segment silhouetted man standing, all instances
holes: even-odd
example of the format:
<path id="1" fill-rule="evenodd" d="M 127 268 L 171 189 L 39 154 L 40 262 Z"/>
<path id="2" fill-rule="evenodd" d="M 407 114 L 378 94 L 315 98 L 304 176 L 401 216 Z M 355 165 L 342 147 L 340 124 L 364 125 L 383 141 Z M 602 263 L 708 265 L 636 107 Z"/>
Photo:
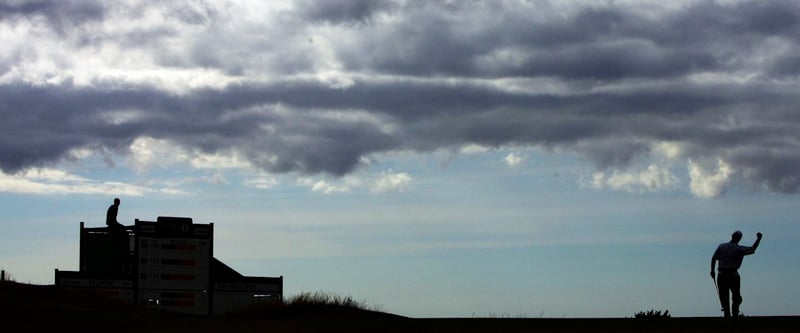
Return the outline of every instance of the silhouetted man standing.
<path id="1" fill-rule="evenodd" d="M 724 314 L 724 317 L 739 316 L 739 307 L 742 302 L 740 290 L 740 276 L 738 272 L 743 260 L 744 256 L 754 254 L 761 241 L 762 235 L 759 231 L 756 240 L 752 246 L 743 246 L 738 244 L 742 237 L 742 232 L 737 230 L 732 235 L 730 242 L 720 244 L 713 254 L 711 261 L 711 277 L 715 279 L 715 266 L 719 260 L 717 268 L 719 275 L 717 281 L 720 300 Z M 730 305 L 729 293 L 732 294 L 732 310 Z"/>

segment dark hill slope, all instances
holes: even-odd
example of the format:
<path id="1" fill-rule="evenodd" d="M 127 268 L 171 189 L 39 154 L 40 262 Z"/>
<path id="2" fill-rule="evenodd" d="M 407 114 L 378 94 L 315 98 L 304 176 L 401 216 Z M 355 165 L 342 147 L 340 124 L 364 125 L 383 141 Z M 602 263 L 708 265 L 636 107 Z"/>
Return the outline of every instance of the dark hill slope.
<path id="1" fill-rule="evenodd" d="M 414 319 L 379 312 L 316 306 L 299 306 L 254 307 L 235 316 L 209 318 L 163 312 L 71 291 L 61 290 L 51 286 L 39 286 L 0 281 L 0 315 L 1 331 L 64 332 L 105 332 L 110 333 L 133 332 L 189 332 L 193 333 L 212 332 L 443 332 L 696 332 L 797 332 L 800 327 L 800 317 L 793 316 L 779 317 L 750 317 L 731 320 L 723 318 L 683 318 L 649 319 L 619 318 L 593 319 L 568 318 L 564 319 L 480 318 Z"/>

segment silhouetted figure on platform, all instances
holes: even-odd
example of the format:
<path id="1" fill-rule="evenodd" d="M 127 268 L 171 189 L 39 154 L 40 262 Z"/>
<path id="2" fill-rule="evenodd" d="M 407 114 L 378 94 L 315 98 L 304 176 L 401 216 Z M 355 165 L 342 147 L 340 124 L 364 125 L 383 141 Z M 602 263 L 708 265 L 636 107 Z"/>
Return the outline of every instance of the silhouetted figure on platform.
<path id="1" fill-rule="evenodd" d="M 732 235 L 730 242 L 720 244 L 712 255 L 710 276 L 715 280 L 715 265 L 719 262 L 717 267 L 718 275 L 717 282 L 720 301 L 724 317 L 739 316 L 739 307 L 743 300 L 740 291 L 740 276 L 737 271 L 741 266 L 744 256 L 754 254 L 761 241 L 762 234 L 758 231 L 756 241 L 750 246 L 743 246 L 738 244 L 742 237 L 742 232 L 737 230 Z M 732 309 L 731 306 L 731 299 L 728 298 L 732 295 Z"/>
<path id="2" fill-rule="evenodd" d="M 108 208 L 106 218 L 106 225 L 110 228 L 114 229 L 115 228 L 124 228 L 122 224 L 117 221 L 118 210 L 120 203 L 120 198 L 115 198 L 113 204 Z"/>
<path id="3" fill-rule="evenodd" d="M 106 224 L 112 239 L 112 260 L 115 273 L 126 274 L 128 266 L 127 264 L 129 243 L 127 232 L 122 224 L 117 221 L 117 217 L 120 200 L 119 198 L 115 198 L 113 204 L 108 208 L 106 218 Z"/>

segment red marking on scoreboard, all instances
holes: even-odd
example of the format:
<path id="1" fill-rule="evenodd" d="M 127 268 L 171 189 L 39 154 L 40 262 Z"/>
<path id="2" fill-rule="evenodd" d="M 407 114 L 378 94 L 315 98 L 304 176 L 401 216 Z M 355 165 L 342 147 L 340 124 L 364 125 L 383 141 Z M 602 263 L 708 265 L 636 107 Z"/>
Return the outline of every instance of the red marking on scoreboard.
<path id="1" fill-rule="evenodd" d="M 175 280 L 184 281 L 195 280 L 195 276 L 190 274 L 161 274 L 161 279 L 164 280 Z"/>

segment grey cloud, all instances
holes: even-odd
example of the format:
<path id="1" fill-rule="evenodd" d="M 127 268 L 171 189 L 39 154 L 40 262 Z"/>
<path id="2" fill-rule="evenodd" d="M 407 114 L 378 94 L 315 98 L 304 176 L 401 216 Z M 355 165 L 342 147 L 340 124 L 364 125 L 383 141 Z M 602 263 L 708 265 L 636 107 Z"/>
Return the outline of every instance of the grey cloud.
<path id="1" fill-rule="evenodd" d="M 791 51 L 792 54 L 788 54 L 778 59 L 774 62 L 769 70 L 769 74 L 777 77 L 790 79 L 799 75 L 800 75 L 800 50 L 793 48 Z"/>
<path id="2" fill-rule="evenodd" d="M 0 18 L 8 18 L 25 20 L 34 17 L 42 17 L 46 19 L 46 23 L 53 27 L 58 33 L 65 33 L 66 29 L 76 27 L 88 23 L 102 21 L 106 13 L 106 9 L 102 1 L 78 0 L 32 0 L 30 1 L 23 1 L 16 3 L 6 3 L 0 4 Z"/>
<path id="3" fill-rule="evenodd" d="M 622 79 L 675 76 L 704 71 L 733 70 L 764 50 L 766 38 L 779 36 L 796 42 L 800 31 L 800 4 L 789 1 L 776 1 L 723 5 L 706 2 L 651 18 L 643 16 L 628 8 L 617 6 L 581 9 L 573 16 L 563 17 L 559 13 L 537 16 L 533 7 L 510 5 L 506 8 L 499 8 L 491 15 L 481 15 L 474 11 L 486 9 L 473 6 L 461 6 L 454 9 L 463 12 L 449 13 L 440 8 L 441 15 L 430 14 L 438 9 L 428 6 L 410 9 L 402 14 L 406 18 L 384 26 L 364 28 L 371 31 L 355 35 L 362 37 L 360 47 L 356 50 L 349 48 L 340 51 L 351 68 L 410 75 L 446 75 L 492 77 L 523 76 L 553 76 L 568 79 Z M 517 52 L 519 56 L 503 57 L 502 50 Z"/>
<path id="4" fill-rule="evenodd" d="M 361 159 L 375 153 L 403 150 L 426 152 L 477 143 L 488 146 L 520 145 L 574 151 L 590 159 L 598 168 L 622 168 L 650 157 L 652 145 L 664 141 L 680 143 L 689 159 L 721 158 L 735 168 L 742 182 L 776 192 L 794 193 L 800 190 L 800 124 L 797 57 L 800 4 L 791 1 L 745 2 L 729 6 L 704 1 L 674 10 L 641 15 L 640 9 L 609 5 L 574 9 L 567 15 L 556 15 L 555 6 L 529 7 L 519 2 L 323 2 L 302 2 L 277 23 L 236 31 L 217 21 L 235 19 L 206 6 L 172 7 L 179 23 L 208 28 L 205 32 L 189 35 L 188 49 L 169 47 L 159 36 L 177 36 L 180 28 L 160 26 L 137 38 L 130 34 L 115 45 L 149 43 L 158 65 L 180 69 L 211 68 L 243 79 L 222 89 L 191 89 L 178 95 L 143 83 L 133 85 L 121 79 L 108 79 L 108 85 L 80 86 L 69 84 L 30 85 L 20 82 L 0 83 L 0 168 L 8 172 L 60 161 L 71 149 L 85 147 L 124 154 L 132 141 L 141 136 L 167 139 L 189 148 L 211 153 L 231 149 L 241 151 L 253 164 L 272 172 L 324 173 L 341 176 L 358 168 Z M 314 73 L 318 61 L 306 42 L 308 30 L 332 27 L 347 43 L 330 42 L 332 55 L 353 82 L 346 87 L 332 88 L 316 80 L 269 75 Z M 539 87 L 522 83 L 511 90 L 495 79 L 546 79 L 557 83 L 558 91 L 541 94 Z M 55 3 L 38 2 L 42 7 L 0 7 L 4 17 L 53 12 Z M 108 120 L 114 113 L 134 110 L 137 116 L 117 124 Z M 374 19 L 385 12 L 392 20 Z"/>
<path id="5" fill-rule="evenodd" d="M 609 140 L 588 140 L 580 142 L 575 146 L 575 150 L 590 157 L 599 168 L 622 168 L 632 162 L 636 157 L 644 155 L 650 151 L 650 145 L 646 142 L 641 142 L 635 139 L 621 137 L 623 138 L 613 138 Z"/>
<path id="6" fill-rule="evenodd" d="M 375 14 L 390 10 L 396 6 L 393 2 L 384 0 L 339 0 L 317 1 L 310 0 L 299 2 L 299 10 L 302 16 L 306 17 L 313 21 L 320 21 L 329 22 L 334 24 L 345 23 L 365 23 L 370 21 Z"/>
<path id="7" fill-rule="evenodd" d="M 737 115 L 743 122 L 722 123 L 726 115 L 724 108 L 746 103 L 748 99 L 771 97 L 764 92 L 728 99 L 724 89 L 674 91 L 664 96 L 631 93 L 626 96 L 595 94 L 580 97 L 512 94 L 489 87 L 430 84 L 421 86 L 414 84 L 379 85 L 361 82 L 349 89 L 332 89 L 313 82 L 292 84 L 234 85 L 222 90 L 197 91 L 190 95 L 181 97 L 144 87 L 116 90 L 58 87 L 40 88 L 4 86 L 0 91 L 6 104 L 1 110 L 4 119 L 3 170 L 12 170 L 56 160 L 71 149 L 83 146 L 104 145 L 115 151 L 123 150 L 138 136 L 168 138 L 186 146 L 209 152 L 232 148 L 241 149 L 256 164 L 275 172 L 327 173 L 341 175 L 354 170 L 361 157 L 372 153 L 400 149 L 425 151 L 474 143 L 496 146 L 511 144 L 569 148 L 585 154 L 602 167 L 619 167 L 648 152 L 648 143 L 663 140 L 692 142 L 703 154 L 716 151 L 725 157 L 727 146 L 752 148 L 753 154 L 769 156 L 769 150 L 758 150 L 763 145 L 773 145 L 776 137 L 798 138 L 798 123 L 784 123 L 779 127 L 769 127 L 750 121 L 759 117 L 759 110 L 745 109 Z M 347 121 L 325 116 L 325 110 L 367 110 L 380 117 L 381 123 L 394 126 L 398 131 L 388 133 L 374 123 L 356 119 Z M 116 124 L 100 121 L 98 115 L 112 110 L 140 110 L 147 116 L 128 123 Z M 796 172 L 786 168 L 766 169 L 780 172 L 772 182 L 779 184 L 795 177 Z M 768 159 L 779 165 L 796 157 L 776 155 Z M 286 105 L 292 112 L 274 112 L 274 105 Z M 795 147 L 790 139 L 783 141 L 788 151 Z M 775 105 L 794 102 L 794 98 L 786 97 Z M 732 162 L 738 161 L 736 154 L 730 154 Z M 780 120 L 780 113 L 769 116 Z M 652 108 L 648 114 L 642 107 Z"/>
<path id="8" fill-rule="evenodd" d="M 108 90 L 72 87 L 55 87 L 1 86 L 0 94 L 4 103 L 0 109 L 0 115 L 4 120 L 0 144 L 0 166 L 5 171 L 14 172 L 27 167 L 47 164 L 65 157 L 71 149 L 85 147 L 106 147 L 110 150 L 123 153 L 134 139 L 141 136 L 170 139 L 187 147 L 207 152 L 233 148 L 242 150 L 254 163 L 274 172 L 296 171 L 310 173 L 324 172 L 341 175 L 351 171 L 359 163 L 360 157 L 373 152 L 391 149 L 396 143 L 375 125 L 357 120 L 346 121 L 333 119 L 311 112 L 300 111 L 289 116 L 270 111 L 269 104 L 282 101 L 269 93 L 269 86 L 257 90 L 232 88 L 222 92 L 200 92 L 190 96 L 180 97 L 144 87 L 132 87 L 122 90 Z M 102 115 L 119 110 L 139 110 L 144 114 L 136 119 L 118 124 L 104 120 Z M 243 109 L 262 108 L 263 112 L 250 114 Z M 275 129 L 271 132 L 262 130 L 265 125 Z"/>
<path id="9" fill-rule="evenodd" d="M 778 0 L 774 1 L 747 1 L 726 5 L 715 2 L 700 2 L 674 16 L 671 25 L 676 28 L 680 28 L 679 32 L 684 33 L 695 31 L 699 37 L 712 39 L 721 35 L 729 34 L 735 36 L 782 36 L 797 39 L 796 33 L 800 27 L 800 3 L 789 0 Z"/>
<path id="10" fill-rule="evenodd" d="M 202 0 L 204 1 L 180 2 L 172 2 L 167 12 L 169 17 L 176 18 L 182 22 L 193 25 L 203 25 L 212 24 L 221 14 L 217 8 L 208 1 Z"/>
<path id="11" fill-rule="evenodd" d="M 506 76 L 520 75 L 527 76 L 556 76 L 568 79 L 591 79 L 609 80 L 642 77 L 657 77 L 662 78 L 681 75 L 698 70 L 714 70 L 717 65 L 714 56 L 701 52 L 686 50 L 663 50 L 649 43 L 638 41 L 630 42 L 626 41 L 610 45 L 584 45 L 556 50 L 537 52 L 527 61 L 520 66 L 508 67 L 499 72 Z"/>
<path id="12" fill-rule="evenodd" d="M 266 150 L 278 157 L 276 161 L 265 161 L 257 164 L 268 170 L 280 172 L 300 171 L 310 173 L 328 173 L 336 175 L 343 175 L 352 171 L 360 162 L 360 158 L 375 152 L 386 151 L 398 147 L 397 140 L 382 132 L 377 127 L 361 122 L 340 122 L 312 117 L 312 119 L 298 123 L 286 124 L 281 124 L 279 131 L 263 138 L 263 145 L 252 146 L 247 152 L 252 156 L 259 156 Z"/>

